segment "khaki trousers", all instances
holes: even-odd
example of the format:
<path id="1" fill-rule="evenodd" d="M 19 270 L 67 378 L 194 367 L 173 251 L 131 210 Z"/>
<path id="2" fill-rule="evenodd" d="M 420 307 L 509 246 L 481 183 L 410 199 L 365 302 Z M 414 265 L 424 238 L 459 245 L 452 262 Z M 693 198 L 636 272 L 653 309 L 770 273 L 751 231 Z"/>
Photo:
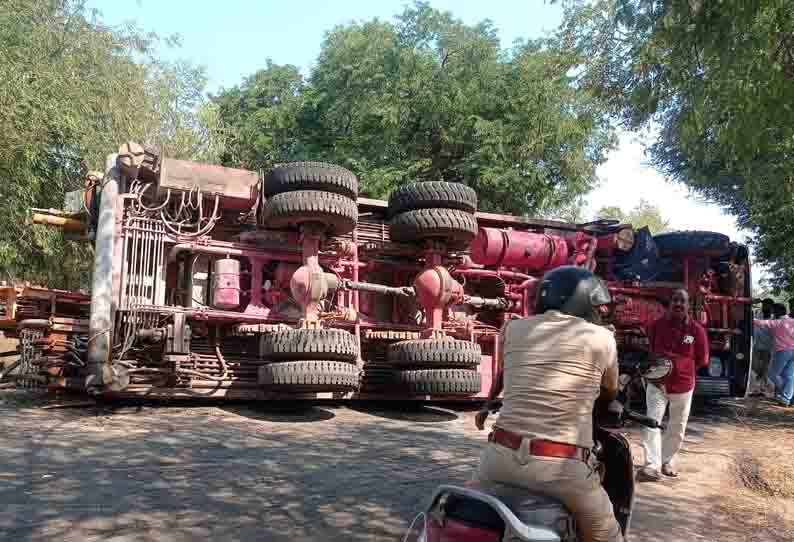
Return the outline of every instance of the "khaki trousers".
<path id="1" fill-rule="evenodd" d="M 523 438 L 519 450 L 512 450 L 492 442 L 488 443 L 482 453 L 477 478 L 482 483 L 492 482 L 527 488 L 532 492 L 550 496 L 559 500 L 572 512 L 576 521 L 580 542 L 614 542 L 623 540 L 619 525 L 614 516 L 611 501 L 600 483 L 599 476 L 594 467 L 579 460 L 531 456 L 528 452 L 528 438 Z"/>

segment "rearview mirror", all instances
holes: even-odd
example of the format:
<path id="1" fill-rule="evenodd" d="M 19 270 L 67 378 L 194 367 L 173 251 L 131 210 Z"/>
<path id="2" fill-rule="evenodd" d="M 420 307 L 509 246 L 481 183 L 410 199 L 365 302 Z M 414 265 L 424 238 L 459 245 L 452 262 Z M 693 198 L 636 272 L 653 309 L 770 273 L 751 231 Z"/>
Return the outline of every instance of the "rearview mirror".
<path id="1" fill-rule="evenodd" d="M 624 374 L 620 374 L 618 379 L 619 385 L 619 387 L 622 391 L 628 385 L 631 380 L 631 376 L 629 374 L 623 373 Z"/>
<path id="2" fill-rule="evenodd" d="M 657 381 L 663 379 L 672 371 L 673 365 L 672 361 L 668 358 L 657 358 L 648 369 L 645 370 L 642 375 L 646 380 Z"/>

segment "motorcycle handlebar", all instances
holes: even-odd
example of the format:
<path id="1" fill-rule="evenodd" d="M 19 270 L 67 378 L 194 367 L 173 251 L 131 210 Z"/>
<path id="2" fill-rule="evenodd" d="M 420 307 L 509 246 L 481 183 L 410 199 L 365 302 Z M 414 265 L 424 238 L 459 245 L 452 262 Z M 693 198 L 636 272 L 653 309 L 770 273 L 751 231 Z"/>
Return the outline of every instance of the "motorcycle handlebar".
<path id="1" fill-rule="evenodd" d="M 647 427 L 652 428 L 657 428 L 662 430 L 666 430 L 666 424 L 658 422 L 654 419 L 649 417 L 627 409 L 624 412 L 624 417 Z"/>

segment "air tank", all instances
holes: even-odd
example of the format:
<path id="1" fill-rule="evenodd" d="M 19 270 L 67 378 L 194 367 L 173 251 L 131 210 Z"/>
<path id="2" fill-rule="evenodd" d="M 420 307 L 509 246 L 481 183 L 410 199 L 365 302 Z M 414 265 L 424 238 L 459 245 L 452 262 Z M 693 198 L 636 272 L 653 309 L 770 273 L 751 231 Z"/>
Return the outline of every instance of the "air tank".
<path id="1" fill-rule="evenodd" d="M 230 258 L 224 258 L 216 261 L 214 265 L 213 278 L 213 307 L 223 310 L 230 310 L 239 307 L 240 303 L 240 261 Z"/>
<path id="2" fill-rule="evenodd" d="M 569 253 L 567 243 L 562 237 L 533 232 L 507 229 L 480 227 L 477 236 L 471 245 L 471 258 L 474 263 L 489 266 L 500 266 L 521 268 L 528 271 L 539 272 L 567 264 Z"/>

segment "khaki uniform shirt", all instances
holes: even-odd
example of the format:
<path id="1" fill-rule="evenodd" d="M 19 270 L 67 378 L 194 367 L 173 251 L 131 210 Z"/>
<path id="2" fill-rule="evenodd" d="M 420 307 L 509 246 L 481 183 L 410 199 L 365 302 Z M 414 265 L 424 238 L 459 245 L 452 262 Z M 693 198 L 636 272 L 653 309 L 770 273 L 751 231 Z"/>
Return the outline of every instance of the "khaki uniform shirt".
<path id="1" fill-rule="evenodd" d="M 607 329 L 582 319 L 554 311 L 548 311 L 537 316 L 509 321 L 503 330 L 503 348 L 504 376 L 503 405 L 495 425 L 509 431 L 526 436 L 591 448 L 594 444 L 592 429 L 592 411 L 603 381 L 610 388 L 617 388 L 617 348 L 613 334 Z"/>

